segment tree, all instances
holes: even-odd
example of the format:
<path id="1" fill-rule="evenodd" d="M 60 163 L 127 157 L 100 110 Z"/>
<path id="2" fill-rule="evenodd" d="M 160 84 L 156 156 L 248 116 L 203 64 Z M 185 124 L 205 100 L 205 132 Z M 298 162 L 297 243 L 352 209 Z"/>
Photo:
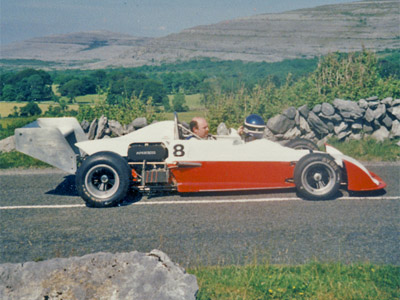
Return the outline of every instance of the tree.
<path id="1" fill-rule="evenodd" d="M 20 116 L 25 117 L 39 115 L 43 112 L 42 111 L 36 102 L 29 102 L 24 106 L 20 108 Z"/>
<path id="2" fill-rule="evenodd" d="M 174 95 L 172 102 L 173 110 L 177 112 L 185 112 L 189 110 L 188 106 L 186 105 L 185 96 L 183 93 L 178 93 Z"/>

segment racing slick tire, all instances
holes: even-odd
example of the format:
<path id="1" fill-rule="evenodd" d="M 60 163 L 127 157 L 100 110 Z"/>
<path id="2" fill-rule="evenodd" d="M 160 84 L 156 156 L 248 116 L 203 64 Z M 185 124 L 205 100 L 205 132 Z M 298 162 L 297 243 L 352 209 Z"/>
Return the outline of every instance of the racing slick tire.
<path id="1" fill-rule="evenodd" d="M 130 168 L 126 161 L 122 157 L 115 153 L 111 152 L 100 152 L 86 158 L 82 163 L 76 174 L 76 185 L 78 193 L 84 200 L 89 207 L 108 207 L 115 206 L 125 198 L 132 182 L 131 177 L 132 177 Z"/>
<path id="2" fill-rule="evenodd" d="M 330 155 L 321 153 L 310 153 L 301 158 L 297 163 L 294 170 L 294 181 L 298 194 L 305 199 L 316 200 L 322 200 L 333 199 L 339 190 L 341 181 L 341 169 Z"/>
<path id="3" fill-rule="evenodd" d="M 298 139 L 290 140 L 283 146 L 285 146 L 294 149 L 298 149 L 313 150 L 311 151 L 317 150 L 315 151 L 319 150 L 317 145 L 313 142 L 310 140 L 302 138 L 296 138 Z"/>

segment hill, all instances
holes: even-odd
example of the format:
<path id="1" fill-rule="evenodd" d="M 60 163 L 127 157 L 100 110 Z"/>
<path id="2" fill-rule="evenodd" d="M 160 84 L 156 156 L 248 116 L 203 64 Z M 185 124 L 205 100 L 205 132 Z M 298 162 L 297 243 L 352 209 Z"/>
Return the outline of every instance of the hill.
<path id="1" fill-rule="evenodd" d="M 363 47 L 377 51 L 387 49 L 400 48 L 400 31 L 399 26 L 400 0 L 368 0 L 343 4 L 327 5 L 275 14 L 264 14 L 186 29 L 179 33 L 153 39 L 106 32 L 88 32 L 37 38 L 9 45 L 2 48 L 2 59 L 32 59 L 57 62 L 60 67 L 101 68 L 113 66 L 129 67 L 203 57 L 211 57 L 224 60 L 264 61 L 271 62 L 294 58 L 319 56 L 336 51 L 344 52 L 357 51 Z"/>

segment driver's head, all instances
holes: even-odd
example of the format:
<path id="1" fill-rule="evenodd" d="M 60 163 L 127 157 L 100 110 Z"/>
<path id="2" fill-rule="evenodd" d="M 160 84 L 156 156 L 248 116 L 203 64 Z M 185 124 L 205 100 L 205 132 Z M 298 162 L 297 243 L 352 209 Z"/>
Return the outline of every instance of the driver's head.
<path id="1" fill-rule="evenodd" d="M 245 140 L 249 141 L 257 139 L 261 139 L 263 136 L 266 125 L 262 117 L 256 114 L 250 114 L 245 120 L 244 124 L 244 128 Z"/>
<path id="2" fill-rule="evenodd" d="M 200 117 L 194 117 L 190 123 L 189 125 L 191 131 L 201 138 L 207 138 L 209 131 L 208 123 L 207 122 L 204 118 Z"/>

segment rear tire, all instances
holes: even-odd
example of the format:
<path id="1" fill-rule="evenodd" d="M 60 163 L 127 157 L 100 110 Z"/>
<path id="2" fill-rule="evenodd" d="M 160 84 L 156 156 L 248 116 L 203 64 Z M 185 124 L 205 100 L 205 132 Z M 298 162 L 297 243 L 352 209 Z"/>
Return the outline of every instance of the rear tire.
<path id="1" fill-rule="evenodd" d="M 302 149 L 314 151 L 315 149 L 315 151 L 319 150 L 317 145 L 313 142 L 311 140 L 300 138 L 296 138 L 298 139 L 290 140 L 284 145 L 284 146 L 295 149 Z"/>
<path id="2" fill-rule="evenodd" d="M 131 171 L 129 166 L 123 158 L 117 154 L 112 152 L 99 152 L 85 159 L 76 174 L 76 185 L 78 193 L 84 200 L 89 207 L 106 207 L 115 206 L 125 198 L 129 189 L 131 182 Z"/>
<path id="3" fill-rule="evenodd" d="M 341 169 L 330 155 L 318 153 L 310 153 L 300 159 L 295 166 L 294 175 L 294 181 L 299 195 L 305 199 L 320 200 L 333 199 L 339 190 L 341 181 Z"/>

